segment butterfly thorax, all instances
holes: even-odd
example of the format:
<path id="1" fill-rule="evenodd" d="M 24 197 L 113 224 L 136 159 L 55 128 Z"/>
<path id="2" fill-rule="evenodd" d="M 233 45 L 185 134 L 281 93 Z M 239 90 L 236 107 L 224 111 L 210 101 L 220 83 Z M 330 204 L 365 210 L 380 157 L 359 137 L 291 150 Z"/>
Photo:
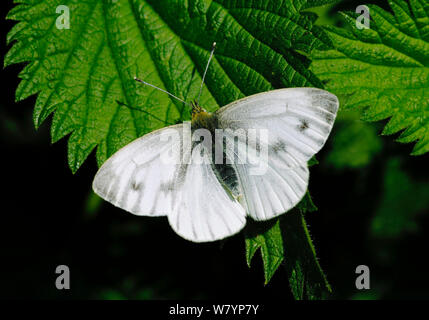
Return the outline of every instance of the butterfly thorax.
<path id="1" fill-rule="evenodd" d="M 226 163 L 226 155 L 224 152 L 222 155 L 222 162 L 219 164 L 216 163 L 215 156 L 215 152 L 211 153 L 213 157 L 212 168 L 214 172 L 225 189 L 230 196 L 237 198 L 241 192 L 238 189 L 238 179 L 235 170 L 232 165 Z M 192 110 L 192 119 L 191 126 L 192 130 L 195 130 L 204 128 L 209 130 L 213 139 L 216 135 L 214 130 L 218 128 L 218 119 L 215 113 L 210 113 L 205 110 L 195 101 L 191 102 Z M 220 142 L 223 150 L 225 146 L 223 140 Z M 198 141 L 193 142 L 196 144 L 201 143 Z"/>
<path id="2" fill-rule="evenodd" d="M 196 101 L 192 101 L 191 103 L 192 109 L 192 120 L 191 125 L 193 130 L 194 129 L 205 128 L 213 132 L 216 127 L 216 119 L 214 115 L 212 113 L 208 112 L 199 105 Z"/>

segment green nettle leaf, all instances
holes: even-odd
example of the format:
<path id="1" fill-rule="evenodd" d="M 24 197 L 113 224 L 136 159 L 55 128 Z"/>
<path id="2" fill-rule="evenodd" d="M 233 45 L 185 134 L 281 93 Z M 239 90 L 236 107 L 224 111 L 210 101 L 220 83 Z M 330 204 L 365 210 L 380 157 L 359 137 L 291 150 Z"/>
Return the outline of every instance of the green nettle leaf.
<path id="1" fill-rule="evenodd" d="M 396 133 L 403 130 L 398 139 L 399 142 L 407 143 L 417 141 L 411 154 L 420 155 L 429 151 L 429 2 L 425 0 L 412 0 L 408 3 L 402 0 L 389 0 L 390 5 L 395 15 L 393 15 L 376 6 L 369 6 L 371 19 L 370 28 L 361 30 L 356 27 L 356 13 L 342 13 L 351 30 L 329 27 L 325 28 L 333 45 L 333 49 L 323 51 L 319 49 L 312 54 L 313 61 L 311 68 L 320 79 L 326 83 L 325 88 L 339 96 L 342 107 L 351 108 L 364 107 L 363 120 L 376 121 L 390 118 L 382 133 L 387 135 Z"/>
<path id="2" fill-rule="evenodd" d="M 209 69 L 201 102 L 206 109 L 212 111 L 241 97 L 275 88 L 303 86 L 321 86 L 320 82 L 308 68 L 309 60 L 304 56 L 326 41 L 318 28 L 312 26 L 316 16 L 311 13 L 301 13 L 302 9 L 325 2 L 319 1 L 294 0 L 281 3 L 273 0 L 245 3 L 229 0 L 204 1 L 158 0 L 77 1 L 50 0 L 32 1 L 22 1 L 8 13 L 8 18 L 19 21 L 8 34 L 7 43 L 14 44 L 3 60 L 5 66 L 16 63 L 29 62 L 20 74 L 21 81 L 16 93 L 17 102 L 38 93 L 34 114 L 34 122 L 37 128 L 53 112 L 51 132 L 53 143 L 68 135 L 68 163 L 74 173 L 96 147 L 99 165 L 121 147 L 140 136 L 170 123 L 187 119 L 190 115 L 181 103 L 173 100 L 163 93 L 137 83 L 133 78 L 137 76 L 188 101 L 197 96 L 202 74 L 213 42 L 217 42 L 216 55 Z M 60 5 L 68 5 L 70 14 L 70 29 L 58 29 L 56 8 Z M 123 104 L 149 112 L 156 117 L 123 106 Z"/>
<path id="3" fill-rule="evenodd" d="M 287 256 L 285 265 L 291 289 L 294 297 L 300 300 L 304 299 L 313 300 L 325 298 L 332 290 L 324 274 L 316 257 L 315 249 L 312 243 L 306 223 L 304 219 L 302 210 L 285 215 L 281 221 L 283 238 L 285 249 L 285 253 Z"/>
<path id="4" fill-rule="evenodd" d="M 320 27 L 314 26 L 317 15 L 302 10 L 338 0 L 243 1 L 227 0 L 127 0 L 19 0 L 7 17 L 18 22 L 8 34 L 7 43 L 13 45 L 3 61 L 5 66 L 18 63 L 28 63 L 18 77 L 22 79 L 16 92 L 17 102 L 37 93 L 34 122 L 37 129 L 52 113 L 51 135 L 53 143 L 68 135 L 68 164 L 75 173 L 92 151 L 96 150 L 96 157 L 99 165 L 120 148 L 138 137 L 168 124 L 189 119 L 189 109 L 163 93 L 134 81 L 134 75 L 164 89 L 187 101 L 196 98 L 204 70 L 213 42 L 217 42 L 216 53 L 208 71 L 201 99 L 202 106 L 211 111 L 244 96 L 276 88 L 309 86 L 322 88 L 322 83 L 309 69 L 311 52 L 316 48 L 326 48 L 330 41 Z M 258 237 L 268 263 L 265 270 L 268 282 L 285 254 L 277 240 L 280 230 L 275 229 Z M 68 6 L 70 14 L 69 29 L 56 27 L 59 14 L 55 11 L 59 5 Z M 300 237 L 298 245 L 312 247 L 309 237 Z M 297 261 L 298 274 L 305 272 L 306 264 Z M 313 208 L 308 194 L 301 206 Z M 305 223 L 298 223 L 298 234 L 305 231 Z M 248 253 L 248 261 L 255 251 Z"/>
<path id="5" fill-rule="evenodd" d="M 324 298 L 331 290 L 330 286 L 317 260 L 315 250 L 310 237 L 303 215 L 304 213 L 317 210 L 307 192 L 307 194 L 297 208 L 278 219 L 264 223 L 252 224 L 246 228 L 246 258 L 249 266 L 253 257 L 258 249 L 260 249 L 264 268 L 265 278 L 265 283 L 268 283 L 275 272 L 282 263 L 286 270 L 291 290 L 294 298 L 299 300 L 306 299 L 311 300 Z"/>
<path id="6" fill-rule="evenodd" d="M 283 243 L 280 226 L 280 219 L 275 219 L 275 222 L 271 221 L 267 223 L 260 223 L 247 227 L 248 233 L 246 237 L 246 259 L 249 267 L 250 267 L 252 259 L 258 249 L 261 249 L 261 253 L 264 267 L 265 285 L 269 282 L 280 265 L 284 258 L 284 252 Z M 254 229 L 250 231 L 249 229 Z"/>

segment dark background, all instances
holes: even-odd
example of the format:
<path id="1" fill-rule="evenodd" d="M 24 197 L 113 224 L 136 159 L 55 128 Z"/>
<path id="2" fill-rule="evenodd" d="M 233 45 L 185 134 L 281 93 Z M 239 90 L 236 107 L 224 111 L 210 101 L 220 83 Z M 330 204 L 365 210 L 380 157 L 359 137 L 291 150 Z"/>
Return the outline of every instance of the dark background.
<path id="1" fill-rule="evenodd" d="M 74 176 L 67 166 L 67 145 L 66 138 L 55 144 L 50 143 L 48 119 L 36 133 L 32 120 L 35 96 L 18 103 L 14 103 L 14 92 L 19 82 L 17 76 L 23 66 L 15 65 L 1 71 L 2 82 L 0 108 L 1 171 L 0 270 L 0 298 L 101 299 L 182 299 L 237 298 L 255 301 L 274 299 L 291 299 L 285 272 L 281 267 L 268 285 L 264 286 L 263 271 L 259 252 L 254 258 L 251 270 L 246 266 L 243 235 L 239 234 L 225 241 L 206 244 L 195 244 L 182 239 L 172 231 L 165 218 L 136 217 L 99 200 L 91 191 L 91 183 L 97 168 L 93 155 Z M 394 142 L 394 137 L 380 137 L 381 149 L 367 165 L 356 168 L 339 168 L 326 162 L 341 124 L 336 126 L 327 145 L 318 156 L 320 164 L 311 168 L 310 190 L 319 211 L 307 215 L 306 219 L 322 266 L 334 290 L 333 299 L 428 299 L 429 263 L 426 258 L 429 235 L 429 211 L 427 205 L 415 209 L 407 197 L 412 196 L 414 186 L 428 185 L 429 179 L 428 165 L 429 155 L 417 157 L 409 156 L 413 145 L 404 145 Z M 392 220 L 402 231 L 404 220 L 395 219 L 395 206 L 409 206 L 410 215 L 405 221 L 417 226 L 389 236 L 371 231 L 371 224 L 385 197 L 385 171 L 392 161 L 399 163 L 400 170 L 412 181 L 411 186 L 404 186 L 398 181 L 397 190 L 404 198 L 392 203 Z M 69 266 L 71 273 L 71 290 L 61 292 L 55 288 L 55 267 L 61 264 Z M 371 290 L 359 291 L 355 288 L 355 267 L 362 264 L 369 265 L 371 272 Z M 1 7 L 1 56 L 7 52 L 5 35 L 14 23 L 3 19 L 12 5 L 8 2 Z M 330 19 L 336 9 L 354 9 L 361 1 L 351 1 L 331 9 L 325 18 Z M 383 123 L 375 123 L 376 132 L 380 133 Z M 377 1 L 386 9 L 386 1 Z"/>

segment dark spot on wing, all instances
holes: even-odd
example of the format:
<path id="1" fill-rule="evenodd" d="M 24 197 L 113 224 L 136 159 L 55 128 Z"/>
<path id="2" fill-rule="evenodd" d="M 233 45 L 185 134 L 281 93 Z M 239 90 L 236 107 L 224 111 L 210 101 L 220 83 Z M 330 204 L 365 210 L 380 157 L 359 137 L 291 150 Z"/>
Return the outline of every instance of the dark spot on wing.
<path id="1" fill-rule="evenodd" d="M 298 127 L 299 131 L 302 132 L 309 128 L 309 125 L 307 120 L 303 119 L 301 121 L 300 119 L 300 123 Z"/>
<path id="2" fill-rule="evenodd" d="M 176 200 L 177 195 L 180 190 L 180 187 L 184 184 L 185 180 L 186 173 L 188 168 L 188 164 L 181 164 L 176 166 L 176 170 L 173 179 L 164 183 L 161 183 L 159 188 L 160 192 L 162 192 L 167 195 L 171 193 L 172 200 L 173 204 Z"/>
<path id="3" fill-rule="evenodd" d="M 276 153 L 281 152 L 279 151 L 284 151 L 286 150 L 286 146 L 284 142 L 280 140 L 276 142 L 272 147 L 273 152 Z"/>
<path id="4" fill-rule="evenodd" d="M 332 113 L 325 113 L 325 118 L 326 122 L 330 124 L 333 123 L 334 119 L 334 117 Z"/>
<path id="5" fill-rule="evenodd" d="M 131 184 L 131 188 L 136 191 L 137 191 L 143 188 L 144 184 L 143 186 L 143 183 L 139 183 L 135 180 L 133 180 Z"/>

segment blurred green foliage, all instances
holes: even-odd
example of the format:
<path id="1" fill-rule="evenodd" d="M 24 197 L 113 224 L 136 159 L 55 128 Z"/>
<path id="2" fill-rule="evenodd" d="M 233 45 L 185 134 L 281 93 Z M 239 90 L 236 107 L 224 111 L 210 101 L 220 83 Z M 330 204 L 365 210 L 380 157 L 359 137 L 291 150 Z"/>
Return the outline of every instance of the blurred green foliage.
<path id="1" fill-rule="evenodd" d="M 383 188 L 379 205 L 375 212 L 371 225 L 371 231 L 372 235 L 378 238 L 398 238 L 405 232 L 417 232 L 419 229 L 417 221 L 417 215 L 423 213 L 429 206 L 429 185 L 428 181 L 420 182 L 407 175 L 401 167 L 401 159 L 397 158 L 392 158 L 387 161 L 383 180 Z"/>
<path id="2" fill-rule="evenodd" d="M 366 123 L 360 120 L 360 114 L 356 111 L 347 110 L 340 112 L 337 118 L 335 130 L 331 140 L 332 147 L 326 159 L 326 164 L 332 165 L 335 169 L 356 168 L 360 168 L 368 165 L 381 150 L 382 146 L 381 138 L 377 135 L 377 129 L 375 125 Z"/>

